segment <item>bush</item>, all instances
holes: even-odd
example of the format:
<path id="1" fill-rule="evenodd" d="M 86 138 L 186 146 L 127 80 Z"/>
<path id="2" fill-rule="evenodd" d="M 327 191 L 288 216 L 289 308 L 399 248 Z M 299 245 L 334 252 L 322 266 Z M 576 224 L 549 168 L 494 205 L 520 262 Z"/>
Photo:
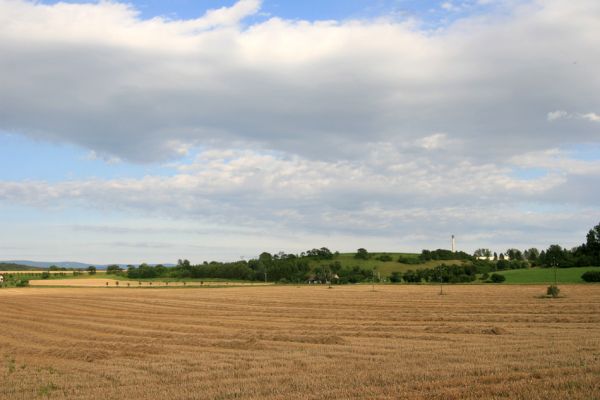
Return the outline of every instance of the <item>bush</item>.
<path id="1" fill-rule="evenodd" d="M 586 271 L 580 278 L 586 282 L 600 282 L 600 271 Z"/>
<path id="2" fill-rule="evenodd" d="M 506 279 L 504 275 L 493 273 L 490 277 L 491 281 L 494 283 L 501 283 L 505 281 Z"/>
<path id="3" fill-rule="evenodd" d="M 400 263 L 414 265 L 422 263 L 420 259 L 416 257 L 412 257 L 400 255 L 397 261 Z"/>
<path id="4" fill-rule="evenodd" d="M 20 280 L 16 280 L 15 285 L 17 287 L 25 287 L 29 285 L 29 281 L 24 279 L 18 279 Z"/>
<path id="5" fill-rule="evenodd" d="M 383 262 L 387 262 L 392 261 L 392 257 L 388 254 L 383 254 L 379 256 L 375 259 Z"/>
<path id="6" fill-rule="evenodd" d="M 44 271 L 43 273 L 42 271 L 41 278 L 44 279 L 49 279 L 50 277 L 50 273 L 46 271 Z"/>
<path id="7" fill-rule="evenodd" d="M 368 260 L 370 257 L 370 255 L 367 250 L 363 248 L 359 248 L 354 256 L 355 259 L 359 259 Z"/>
<path id="8" fill-rule="evenodd" d="M 400 272 L 395 271 L 391 273 L 390 278 L 390 282 L 394 283 L 398 283 L 401 282 L 402 278 Z"/>
<path id="9" fill-rule="evenodd" d="M 552 296 L 554 298 L 558 297 L 560 290 L 557 286 L 553 285 L 552 285 L 547 288 L 547 294 L 548 296 Z"/>

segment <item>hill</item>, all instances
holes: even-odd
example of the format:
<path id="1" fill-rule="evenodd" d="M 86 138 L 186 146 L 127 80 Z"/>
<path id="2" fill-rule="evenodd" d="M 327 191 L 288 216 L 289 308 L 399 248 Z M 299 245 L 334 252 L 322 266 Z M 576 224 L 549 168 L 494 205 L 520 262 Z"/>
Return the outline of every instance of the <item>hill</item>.
<path id="1" fill-rule="evenodd" d="M 51 262 L 43 261 L 17 260 L 11 260 L 9 261 L 0 261 L 0 264 L 13 264 L 17 265 L 24 266 L 28 269 L 46 269 L 52 266 L 71 269 L 86 269 L 90 266 L 94 266 L 99 270 L 103 270 L 107 268 L 108 264 L 103 264 L 85 263 L 70 261 Z M 125 269 L 127 268 L 127 264 L 115 264 Z M 169 267 L 173 266 L 176 264 L 167 263 L 162 265 Z M 148 264 L 151 265 L 157 265 L 155 264 Z"/>
<path id="2" fill-rule="evenodd" d="M 383 277 L 389 277 L 392 272 L 404 272 L 408 270 L 415 270 L 435 267 L 441 264 L 461 264 L 465 261 L 457 260 L 434 260 L 423 262 L 418 261 L 420 254 L 414 253 L 370 253 L 370 258 L 366 260 L 355 258 L 355 253 L 341 253 L 335 256 L 330 260 L 315 260 L 311 261 L 311 267 L 315 267 L 319 265 L 326 265 L 335 262 L 339 262 L 343 268 L 348 267 L 358 266 L 362 268 L 371 270 L 374 269 Z M 401 263 L 397 261 L 401 257 L 406 260 L 411 260 L 413 263 Z M 380 258 L 386 255 L 390 257 L 391 261 L 381 261 Z"/>
<path id="3" fill-rule="evenodd" d="M 7 263 L 1 262 L 0 265 L 0 271 L 22 271 L 35 270 L 39 270 L 42 268 L 31 267 L 31 266 L 14 263 Z"/>

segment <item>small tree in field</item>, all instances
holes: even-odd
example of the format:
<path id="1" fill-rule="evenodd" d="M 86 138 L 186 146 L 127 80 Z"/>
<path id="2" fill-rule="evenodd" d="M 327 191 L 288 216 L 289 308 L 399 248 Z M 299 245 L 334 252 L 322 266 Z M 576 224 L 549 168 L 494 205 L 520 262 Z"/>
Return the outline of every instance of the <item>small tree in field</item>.
<path id="1" fill-rule="evenodd" d="M 552 285 L 547 288 L 547 295 L 552 297 L 555 298 L 559 296 L 560 290 L 556 285 Z"/>

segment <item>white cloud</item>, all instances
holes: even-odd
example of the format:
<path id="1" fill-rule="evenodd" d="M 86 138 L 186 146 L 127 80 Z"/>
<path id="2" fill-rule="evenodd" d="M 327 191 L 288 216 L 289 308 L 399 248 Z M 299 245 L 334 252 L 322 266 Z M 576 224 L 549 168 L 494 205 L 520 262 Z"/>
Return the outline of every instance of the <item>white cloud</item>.
<path id="1" fill-rule="evenodd" d="M 356 159 L 366 144 L 390 141 L 415 142 L 441 130 L 462 144 L 458 152 L 464 157 L 478 158 L 485 146 L 487 158 L 500 159 L 515 153 L 598 139 L 591 126 L 578 126 L 565 135 L 560 126 L 541 120 L 539 109 L 599 109 L 597 71 L 600 59 L 595 38 L 600 35 L 600 4 L 594 0 L 575 1 L 539 0 L 532 5 L 519 2 L 506 14 L 466 17 L 434 32 L 421 28 L 413 22 L 386 19 L 306 22 L 274 18 L 244 26 L 239 21 L 260 11 L 260 1 L 245 0 L 192 20 L 141 19 L 131 6 L 112 2 L 49 5 L 17 0 L 0 0 L 0 74 L 3 78 L 0 94 L 0 129 L 37 138 L 74 143 L 103 156 L 148 163 L 181 156 L 194 146 L 227 146 L 233 141 L 242 146 L 275 150 L 320 159 Z M 591 121 L 597 117 L 593 114 L 582 114 Z"/>
<path id="2" fill-rule="evenodd" d="M 558 111 L 548 112 L 547 117 L 548 121 L 553 121 L 561 119 L 570 118 L 570 114 L 567 112 L 563 110 L 556 110 Z"/>
<path id="3" fill-rule="evenodd" d="M 548 121 L 554 121 L 564 119 L 573 119 L 586 120 L 590 122 L 600 122 L 600 114 L 592 112 L 588 113 L 570 113 L 566 111 L 562 110 L 559 110 L 548 113 L 547 116 Z"/>
<path id="4" fill-rule="evenodd" d="M 600 122 L 600 114 L 594 113 L 593 112 L 591 113 L 582 114 L 581 117 L 582 118 L 592 122 Z"/>
<path id="5" fill-rule="evenodd" d="M 308 236 L 324 240 L 336 236 L 345 249 L 372 235 L 374 244 L 406 240 L 412 246 L 433 246 L 423 238 L 444 239 L 449 231 L 459 233 L 476 247 L 484 238 L 502 243 L 528 238 L 532 230 L 547 239 L 554 228 L 573 233 L 598 221 L 598 161 L 586 161 L 560 150 L 571 144 L 598 144 L 598 124 L 600 104 L 599 64 L 600 2 L 593 0 L 546 0 L 507 2 L 505 14 L 469 16 L 434 31 L 394 18 L 339 21 L 291 21 L 275 17 L 245 26 L 244 19 L 260 12 L 260 1 L 246 0 L 191 20 L 141 19 L 133 7 L 113 2 L 50 5 L 20 0 L 0 0 L 0 130 L 51 141 L 72 143 L 87 149 L 90 158 L 124 162 L 169 162 L 178 170 L 174 176 L 147 176 L 141 179 L 81 180 L 60 182 L 0 181 L 1 204 L 24 205 L 53 212 L 70 207 L 138 215 L 141 219 L 187 221 L 207 227 L 224 226 L 249 231 L 263 243 L 309 243 Z M 543 169 L 545 173 L 535 179 L 519 179 L 513 172 L 517 169 Z M 162 243 L 138 236 L 118 241 L 131 244 Z M 192 163 L 179 160 L 203 149 Z"/>

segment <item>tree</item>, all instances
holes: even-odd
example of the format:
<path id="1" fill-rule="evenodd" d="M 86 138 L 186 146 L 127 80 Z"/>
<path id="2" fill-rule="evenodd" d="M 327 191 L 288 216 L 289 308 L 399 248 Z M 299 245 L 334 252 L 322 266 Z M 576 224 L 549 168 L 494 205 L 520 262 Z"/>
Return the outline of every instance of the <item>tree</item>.
<path id="1" fill-rule="evenodd" d="M 394 283 L 398 283 L 401 282 L 402 278 L 401 272 L 395 271 L 391 273 L 390 278 L 390 282 Z"/>
<path id="2" fill-rule="evenodd" d="M 354 258 L 359 259 L 368 260 L 370 256 L 367 250 L 363 248 L 359 248 L 354 256 Z"/>
<path id="3" fill-rule="evenodd" d="M 89 266 L 87 269 L 89 275 L 95 275 L 97 271 L 96 267 L 94 266 Z"/>
<path id="4" fill-rule="evenodd" d="M 490 258 L 492 254 L 490 250 L 486 248 L 480 248 L 475 251 L 473 255 L 477 258 Z"/>
<path id="5" fill-rule="evenodd" d="M 523 256 L 522 252 L 520 250 L 513 248 L 511 248 L 506 251 L 506 254 L 510 260 L 514 260 L 521 261 L 524 259 Z"/>
<path id="6" fill-rule="evenodd" d="M 106 270 L 106 273 L 109 274 L 113 274 L 117 275 L 121 273 L 122 271 L 121 267 L 120 267 L 117 265 L 109 265 Z"/>
<path id="7" fill-rule="evenodd" d="M 540 254 L 539 250 L 536 248 L 531 248 L 529 249 L 524 251 L 523 254 L 526 260 L 535 265 L 538 261 Z"/>
<path id="8" fill-rule="evenodd" d="M 600 265 L 600 224 L 598 224 L 587 233 L 586 238 L 586 243 L 580 247 L 582 253 L 586 256 L 589 261 L 590 265 Z"/>

